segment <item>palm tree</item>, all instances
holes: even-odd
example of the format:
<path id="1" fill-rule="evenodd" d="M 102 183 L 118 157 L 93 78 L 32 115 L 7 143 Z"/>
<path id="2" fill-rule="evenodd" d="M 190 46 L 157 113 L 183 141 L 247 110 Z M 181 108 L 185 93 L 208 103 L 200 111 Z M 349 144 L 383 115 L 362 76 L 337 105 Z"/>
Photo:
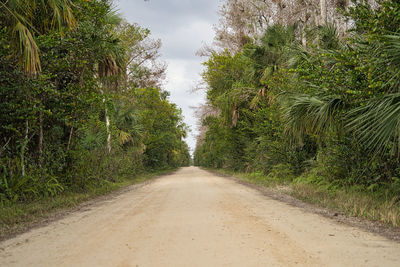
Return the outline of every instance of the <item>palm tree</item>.
<path id="1" fill-rule="evenodd" d="M 288 101 L 283 106 L 283 119 L 285 126 L 285 132 L 290 136 L 297 140 L 301 143 L 303 139 L 306 135 L 316 136 L 320 140 L 325 134 L 331 130 L 334 130 L 341 126 L 340 112 L 344 109 L 344 103 L 340 97 L 331 95 L 324 96 L 295 95 L 290 97 Z"/>
<path id="2" fill-rule="evenodd" d="M 385 80 L 384 86 L 385 91 L 383 95 L 379 95 L 368 100 L 361 105 L 351 110 L 348 115 L 348 126 L 366 147 L 375 153 L 382 153 L 392 149 L 398 153 L 400 149 L 400 84 L 399 80 L 400 74 L 400 33 L 393 34 L 384 36 L 378 41 L 374 45 L 371 49 L 365 51 L 366 55 L 374 65 L 376 69 L 374 73 L 377 81 Z"/>
<path id="3" fill-rule="evenodd" d="M 105 109 L 104 107 L 105 115 L 107 138 L 107 150 L 109 154 L 111 151 L 111 133 L 110 126 L 111 124 L 105 97 L 105 90 L 108 92 L 118 87 L 119 78 L 118 76 L 126 74 L 127 64 L 126 55 L 125 51 L 118 38 L 111 34 L 112 39 L 107 45 L 105 50 L 97 63 L 97 75 L 99 79 L 99 85 L 100 91 L 103 96 L 103 103 L 105 103 Z M 121 17 L 114 12 L 110 12 L 105 16 L 106 24 L 112 29 L 116 28 L 122 21 Z"/>
<path id="4" fill-rule="evenodd" d="M 139 123 L 139 119 L 137 111 L 132 104 L 128 104 L 121 101 L 115 103 L 113 118 L 115 119 L 115 123 L 117 132 L 117 140 L 120 145 L 125 145 L 130 144 L 138 148 L 142 143 L 143 137 L 143 127 Z"/>
<path id="5" fill-rule="evenodd" d="M 345 108 L 346 104 L 342 97 L 331 93 L 319 84 L 306 84 L 311 93 L 306 94 L 287 92 L 279 96 L 282 108 L 282 116 L 285 127 L 286 134 L 297 140 L 301 143 L 304 136 L 311 135 L 316 137 L 320 141 L 325 134 L 331 131 L 342 130 L 343 126 L 343 119 L 340 115 Z M 325 62 L 333 66 L 335 64 L 334 59 L 338 48 L 342 47 L 335 28 L 331 23 L 326 25 L 316 27 L 312 32 L 312 36 L 317 44 L 316 53 L 321 54 L 332 55 L 324 58 Z M 289 62 L 295 65 L 305 62 L 314 66 L 314 56 L 302 46 L 295 46 L 291 51 Z M 315 64 L 319 64 L 318 59 Z"/>
<path id="6" fill-rule="evenodd" d="M 17 57 L 20 59 L 26 73 L 33 76 L 38 74 L 41 70 L 40 58 L 39 53 L 39 48 L 35 40 L 35 35 L 40 35 L 56 28 L 62 33 L 64 27 L 71 29 L 75 28 L 77 24 L 76 20 L 73 14 L 73 3 L 69 0 L 43 0 L 39 1 L 31 0 L 6 0 L 8 1 L 0 0 L 0 25 L 6 29 L 6 37 L 15 48 Z M 44 18 L 51 18 L 49 19 L 42 19 Z"/>
<path id="7" fill-rule="evenodd" d="M 251 109 L 255 109 L 262 100 L 265 99 L 268 93 L 268 86 L 267 81 L 281 68 L 288 64 L 291 47 L 295 42 L 295 26 L 290 26 L 286 27 L 276 24 L 267 28 L 266 32 L 260 39 L 260 45 L 249 44 L 243 48 L 243 55 L 241 59 L 245 67 L 243 77 L 243 79 L 235 83 L 229 92 L 225 92 L 222 96 L 222 103 L 228 103 L 227 107 L 232 118 L 232 126 L 236 126 L 239 116 L 239 112 L 240 106 L 244 103 L 249 103 Z"/>
<path id="8" fill-rule="evenodd" d="M 26 1 L 20 0 L 0 0 L 0 25 L 4 30 L 4 38 L 8 41 L 15 52 L 13 56 L 18 58 L 22 65 L 26 74 L 30 76 L 35 76 L 41 72 L 40 51 L 35 39 L 36 36 L 46 33 L 57 28 L 59 33 L 63 34 L 64 28 L 71 29 L 76 27 L 77 23 L 72 10 L 73 6 L 71 0 L 43 0 L 39 1 L 31 0 Z M 24 155 L 28 144 L 29 126 L 29 120 L 25 121 L 25 135 L 23 144 L 21 148 L 21 158 L 22 176 L 25 176 L 25 170 Z M 43 113 L 40 114 L 39 152 L 40 154 L 43 140 Z"/>
<path id="9" fill-rule="evenodd" d="M 374 98 L 365 104 L 350 111 L 348 115 L 349 122 L 347 127 L 354 132 L 364 146 L 375 153 L 382 153 L 390 150 L 399 151 L 400 141 L 400 93 L 395 93 L 380 97 Z"/>

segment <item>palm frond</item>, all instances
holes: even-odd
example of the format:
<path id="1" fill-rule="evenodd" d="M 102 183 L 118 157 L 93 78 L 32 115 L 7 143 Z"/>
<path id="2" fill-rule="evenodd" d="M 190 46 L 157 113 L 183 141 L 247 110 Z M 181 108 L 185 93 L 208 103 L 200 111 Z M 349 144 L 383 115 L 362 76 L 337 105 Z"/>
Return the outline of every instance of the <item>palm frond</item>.
<path id="1" fill-rule="evenodd" d="M 0 1 L 0 11 L 5 20 L 1 22 L 6 28 L 10 29 L 8 38 L 13 45 L 17 47 L 20 52 L 18 56 L 23 64 L 25 72 L 30 75 L 36 75 L 41 71 L 39 53 L 39 49 L 35 41 L 34 34 L 36 33 L 40 34 L 42 30 L 49 30 L 58 27 L 60 32 L 62 33 L 63 26 L 73 30 L 77 26 L 77 22 L 73 14 L 73 3 L 69 0 L 49 0 L 33 1 L 9 0 L 9 1 Z M 35 15 L 36 13 L 51 17 L 52 19 L 50 24 L 43 20 L 35 19 Z"/>
<path id="2" fill-rule="evenodd" d="M 126 132 L 122 130 L 118 130 L 117 135 L 117 140 L 120 145 L 123 145 L 127 143 L 135 141 L 133 139 L 133 138 L 130 133 Z"/>
<path id="3" fill-rule="evenodd" d="M 383 36 L 381 41 L 373 44 L 373 56 L 372 58 L 376 66 L 381 66 L 385 70 L 383 74 L 377 76 L 376 79 L 380 79 L 382 75 L 389 74 L 389 78 L 386 78 L 386 85 L 391 84 L 391 88 L 389 89 L 393 92 L 396 91 L 396 92 L 400 91 L 400 80 L 399 82 L 400 74 L 400 33 L 393 33 L 395 34 Z"/>
<path id="4" fill-rule="evenodd" d="M 44 7 L 49 6 L 52 13 L 52 15 L 51 22 L 48 28 L 51 29 L 58 28 L 59 32 L 63 33 L 63 27 L 65 26 L 70 29 L 75 29 L 77 25 L 77 22 L 73 14 L 72 8 L 73 4 L 71 1 L 67 0 L 42 0 L 42 3 Z"/>
<path id="5" fill-rule="evenodd" d="M 303 45 L 299 44 L 294 44 L 288 47 L 288 53 L 287 66 L 290 68 L 296 68 L 300 62 L 309 62 L 312 58 L 307 50 Z"/>
<path id="6" fill-rule="evenodd" d="M 300 141 L 302 140 L 305 135 L 314 135 L 318 138 L 320 138 L 328 131 L 336 127 L 338 123 L 338 116 L 344 105 L 344 104 L 340 97 L 334 96 L 323 97 L 319 98 L 314 96 L 302 95 L 295 95 L 297 96 L 292 96 L 283 109 L 283 120 L 285 124 L 285 133 Z"/>
<path id="7" fill-rule="evenodd" d="M 336 28 L 334 24 L 329 23 L 325 25 L 321 25 L 313 29 L 308 32 L 309 37 L 312 39 L 315 45 L 322 49 L 334 49 L 339 48 L 340 44 L 340 39 Z"/>
<path id="8" fill-rule="evenodd" d="M 27 27 L 20 22 L 18 22 L 15 26 L 13 30 L 16 38 L 19 42 L 18 46 L 23 56 L 22 58 L 25 72 L 31 75 L 35 75 L 41 71 L 39 52 L 39 49 L 31 33 Z"/>
<path id="9" fill-rule="evenodd" d="M 395 93 L 379 98 L 374 99 L 370 101 L 365 105 L 355 108 L 349 112 L 347 118 L 348 122 L 347 127 L 356 134 L 362 144 L 363 144 L 374 153 L 380 153 L 387 152 L 389 148 L 388 144 L 392 143 L 398 150 L 400 143 L 400 93 Z"/>
<path id="10" fill-rule="evenodd" d="M 108 77 L 116 75 L 120 72 L 120 70 L 113 56 L 110 55 L 106 57 L 106 58 L 99 62 L 98 67 L 98 71 L 100 79 L 101 78 Z"/>
<path id="11" fill-rule="evenodd" d="M 386 55 L 385 61 L 398 69 L 400 69 L 400 33 L 396 33 L 392 35 L 388 35 L 384 36 L 384 41 L 386 45 L 382 47 L 384 53 L 381 53 Z"/>
<path id="12" fill-rule="evenodd" d="M 124 144 L 130 142 L 136 145 L 140 144 L 144 134 L 144 130 L 142 125 L 140 125 L 137 110 L 133 106 L 125 104 L 121 102 L 117 102 L 115 106 L 114 114 L 113 115 L 117 129 L 117 139 L 120 144 Z"/>
<path id="13" fill-rule="evenodd" d="M 106 24 L 108 25 L 112 25 L 114 26 L 119 25 L 123 22 L 123 18 L 120 14 L 115 11 L 108 12 L 104 19 L 106 20 Z"/>

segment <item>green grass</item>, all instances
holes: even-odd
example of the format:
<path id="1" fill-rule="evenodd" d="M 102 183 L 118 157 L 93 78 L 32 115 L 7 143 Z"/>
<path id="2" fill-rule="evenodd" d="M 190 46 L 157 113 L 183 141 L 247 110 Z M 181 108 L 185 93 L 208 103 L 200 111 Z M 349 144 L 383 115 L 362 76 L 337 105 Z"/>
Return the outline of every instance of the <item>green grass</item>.
<path id="1" fill-rule="evenodd" d="M 145 182 L 158 176 L 167 174 L 172 172 L 176 169 L 169 169 L 140 175 L 130 179 L 125 178 L 118 182 L 113 183 L 109 182 L 96 186 L 91 186 L 84 192 L 65 192 L 54 197 L 43 198 L 30 202 L 11 202 L 0 206 L 0 240 L 4 239 L 15 234 L 22 232 L 31 227 L 56 218 L 63 212 L 74 209 L 75 208 L 86 201 L 94 199 L 98 197 L 106 195 L 128 186 Z"/>
<path id="2" fill-rule="evenodd" d="M 387 188 L 382 188 L 378 191 L 372 192 L 362 187 L 358 186 L 344 187 L 336 186 L 327 182 L 315 183 L 309 181 L 315 181 L 314 177 L 305 175 L 294 180 L 282 178 L 282 176 L 266 175 L 259 173 L 244 173 L 218 169 L 209 169 L 212 171 L 225 175 L 230 175 L 249 183 L 270 188 L 290 195 L 309 203 L 351 216 L 360 217 L 373 221 L 378 221 L 390 226 L 400 228 L 400 196 L 393 193 Z"/>

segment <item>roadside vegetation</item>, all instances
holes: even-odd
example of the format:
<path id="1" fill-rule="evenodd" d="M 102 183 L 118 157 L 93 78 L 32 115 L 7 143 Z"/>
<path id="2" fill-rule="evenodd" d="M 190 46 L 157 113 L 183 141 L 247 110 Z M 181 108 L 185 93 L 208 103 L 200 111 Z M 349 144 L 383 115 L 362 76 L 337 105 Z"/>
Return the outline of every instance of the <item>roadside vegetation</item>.
<path id="1" fill-rule="evenodd" d="M 43 197 L 27 202 L 17 202 L 7 205 L 3 205 L 0 214 L 1 223 L 0 226 L 0 241 L 8 238 L 13 235 L 23 232 L 33 227 L 39 226 L 60 218 L 72 211 L 80 210 L 84 210 L 94 204 L 90 200 L 101 203 L 105 199 L 113 197 L 126 189 L 130 190 L 132 185 L 143 184 L 162 175 L 171 174 L 175 169 L 162 170 L 149 172 L 132 177 L 120 179 L 118 182 L 106 182 L 101 185 L 91 186 L 84 190 L 78 192 L 70 190 L 57 195 L 53 197 Z"/>
<path id="2" fill-rule="evenodd" d="M 197 110 L 202 124 L 194 157 L 195 165 L 245 174 L 240 176 L 254 183 L 265 185 L 284 184 L 290 187 L 291 194 L 313 203 L 336 209 L 349 214 L 384 222 L 400 228 L 400 127 L 400 99 L 399 94 L 400 54 L 400 4 L 396 1 L 323 1 L 253 1 L 227 0 L 222 7 L 220 25 L 216 27 L 217 35 L 215 48 L 203 48 L 201 53 L 208 57 L 203 74 L 208 103 Z"/>
<path id="3" fill-rule="evenodd" d="M 151 38 L 150 31 L 136 24 L 130 24 L 114 12 L 111 0 L 84 0 L 30 1 L 10 0 L 0 2 L 0 206 L 0 218 L 1 228 L 17 223 L 31 214 L 46 212 L 57 207 L 67 207 L 92 197 L 140 180 L 148 173 L 170 170 L 190 164 L 190 156 L 187 145 L 183 140 L 188 130 L 182 119 L 181 110 L 168 100 L 169 93 L 161 88 L 167 66 L 159 58 L 160 41 Z"/>

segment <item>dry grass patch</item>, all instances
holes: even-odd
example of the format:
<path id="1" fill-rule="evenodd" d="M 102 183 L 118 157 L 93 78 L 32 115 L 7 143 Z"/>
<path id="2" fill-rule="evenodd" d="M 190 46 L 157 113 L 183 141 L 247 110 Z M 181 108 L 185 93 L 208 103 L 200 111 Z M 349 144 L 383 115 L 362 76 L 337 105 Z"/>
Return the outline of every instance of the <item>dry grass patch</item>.
<path id="1" fill-rule="evenodd" d="M 317 185 L 311 184 L 296 183 L 292 185 L 293 190 L 292 195 L 308 202 L 332 209 L 342 212 L 348 215 L 366 218 L 370 220 L 383 222 L 384 223 L 396 227 L 400 227 L 400 198 L 393 195 L 362 192 L 352 189 L 337 189 L 332 192 Z"/>

